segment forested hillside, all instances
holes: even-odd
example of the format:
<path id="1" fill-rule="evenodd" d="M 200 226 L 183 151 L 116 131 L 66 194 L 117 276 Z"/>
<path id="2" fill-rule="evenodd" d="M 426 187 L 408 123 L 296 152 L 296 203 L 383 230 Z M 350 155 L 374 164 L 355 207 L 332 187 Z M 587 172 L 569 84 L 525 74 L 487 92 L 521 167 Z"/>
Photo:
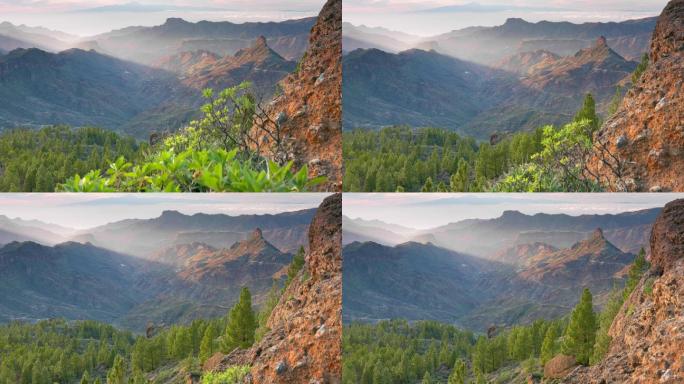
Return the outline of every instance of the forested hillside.
<path id="1" fill-rule="evenodd" d="M 489 142 L 480 142 L 443 129 L 431 128 L 386 127 L 376 131 L 356 130 L 344 133 L 345 177 L 345 191 L 466 192 L 489 191 L 509 192 L 598 191 L 611 188 L 615 183 L 609 178 L 593 173 L 588 165 L 593 151 L 609 164 L 614 163 L 614 152 L 594 139 L 594 134 L 600 125 L 601 117 L 597 114 L 595 100 L 591 94 L 587 94 L 581 107 L 575 114 L 571 122 L 561 126 L 546 125 L 530 132 L 498 133 L 491 136 Z M 621 97 L 619 91 L 614 98 L 613 105 L 616 109 Z M 613 167 L 610 172 L 619 173 L 619 168 Z"/>
<path id="2" fill-rule="evenodd" d="M 12 322 L 0 326 L 0 352 L 4 358 L 0 362 L 0 382 L 25 384 L 76 383 L 146 384 L 153 383 L 185 383 L 189 380 L 201 380 L 202 384 L 238 383 L 249 371 L 249 366 L 235 366 L 220 374 L 202 373 L 202 365 L 216 352 L 228 353 L 236 349 L 247 349 L 268 331 L 266 322 L 282 294 L 293 281 L 304 265 L 304 255 L 300 252 L 286 268 L 282 282 L 274 281 L 266 299 L 258 310 L 253 307 L 251 292 L 246 288 L 242 288 L 239 299 L 225 316 L 211 319 L 197 319 L 185 325 L 158 326 L 149 321 L 144 335 L 119 330 L 113 326 L 95 321 L 70 321 L 58 319 L 45 320 L 34 323 Z"/>
<path id="3" fill-rule="evenodd" d="M 632 265 L 624 287 L 615 288 L 608 304 L 601 312 L 594 312 L 592 293 L 587 289 L 583 289 L 576 307 L 567 315 L 553 320 L 539 319 L 527 323 L 502 328 L 492 325 L 483 333 L 473 333 L 448 324 L 431 321 L 421 321 L 413 323 L 397 319 L 370 324 L 352 323 L 345 326 L 343 341 L 343 383 L 381 384 L 388 383 L 454 384 L 475 383 L 539 383 L 542 378 L 555 379 L 567 369 L 567 358 L 582 365 L 597 364 L 605 354 L 610 340 L 608 329 L 623 302 L 636 287 L 648 266 L 642 253 Z"/>
<path id="4" fill-rule="evenodd" d="M 99 128 L 71 128 L 67 126 L 53 126 L 37 130 L 26 128 L 7 131 L 0 134 L 0 192 L 54 192 L 57 184 L 62 182 L 74 174 L 84 174 L 92 169 L 106 169 L 110 163 L 122 156 L 134 161 L 142 158 L 148 147 L 147 143 L 137 141 L 131 137 L 123 137 L 114 132 Z"/>

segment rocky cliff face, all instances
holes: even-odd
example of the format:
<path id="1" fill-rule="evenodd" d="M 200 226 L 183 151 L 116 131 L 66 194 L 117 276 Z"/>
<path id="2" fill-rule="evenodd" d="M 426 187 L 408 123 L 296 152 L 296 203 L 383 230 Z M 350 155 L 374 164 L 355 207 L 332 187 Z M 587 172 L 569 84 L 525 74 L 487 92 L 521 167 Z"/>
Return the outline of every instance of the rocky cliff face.
<path id="1" fill-rule="evenodd" d="M 280 127 L 281 134 L 285 139 L 288 158 L 295 161 L 297 166 L 308 165 L 310 177 L 326 176 L 328 180 L 320 189 L 340 191 L 342 183 L 341 98 L 342 71 L 341 66 L 342 0 L 328 0 L 321 12 L 315 25 L 311 30 L 309 47 L 294 73 L 286 77 L 280 84 L 283 92 L 268 107 L 266 112 Z M 259 133 L 259 128 L 255 126 L 255 131 Z M 262 141 L 266 138 L 264 134 Z"/>
<path id="2" fill-rule="evenodd" d="M 252 383 L 306 383 L 333 384 L 341 382 L 341 348 L 342 268 L 341 245 L 342 232 L 341 195 L 337 194 L 326 199 L 319 208 L 310 226 L 308 252 L 305 266 L 283 294 L 280 301 L 273 311 L 268 322 L 270 330 L 261 341 L 248 350 L 236 352 L 226 356 L 213 356 L 205 366 L 205 370 L 222 370 L 234 364 L 248 364 L 253 367 L 246 381 Z"/>
<path id="3" fill-rule="evenodd" d="M 684 348 L 684 199 L 668 203 L 654 225 L 651 237 L 651 257 L 652 267 L 627 300 L 614 320 L 609 332 L 612 339 L 609 352 L 602 362 L 596 366 L 577 368 L 564 379 L 565 383 L 684 383 L 684 359 L 682 355 Z"/>
<path id="4" fill-rule="evenodd" d="M 610 188 L 616 190 L 651 191 L 684 191 L 684 178 L 677 173 L 684 165 L 684 0 L 671 0 L 665 8 L 659 18 L 651 42 L 649 67 L 625 97 L 619 109 L 603 126 L 594 140 L 605 144 L 610 152 L 619 156 L 623 170 L 619 178 L 611 169 L 617 165 L 617 161 L 607 161 L 612 167 L 601 160 L 608 158 L 597 150 L 591 164 L 593 169 L 611 184 Z"/>

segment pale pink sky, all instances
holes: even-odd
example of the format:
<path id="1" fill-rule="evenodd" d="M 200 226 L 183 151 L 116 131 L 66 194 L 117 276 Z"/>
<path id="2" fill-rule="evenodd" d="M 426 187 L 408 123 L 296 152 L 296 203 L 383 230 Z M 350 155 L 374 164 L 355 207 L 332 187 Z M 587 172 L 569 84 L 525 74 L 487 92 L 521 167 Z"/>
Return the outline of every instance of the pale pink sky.
<path id="1" fill-rule="evenodd" d="M 577 22 L 620 21 L 658 15 L 667 3 L 667 0 L 599 0 L 425 0 L 344 0 L 344 20 L 357 25 L 362 24 L 369 26 L 382 27 L 423 36 L 429 36 L 471 26 L 491 26 L 503 24 L 507 18 L 518 17 L 534 22 L 542 20 Z M 455 6 L 461 8 L 441 9 L 437 8 Z"/>
<path id="2" fill-rule="evenodd" d="M 134 25 L 150 26 L 162 24 L 168 17 L 179 17 L 194 22 L 202 20 L 242 22 L 253 21 L 280 21 L 308 17 L 317 15 L 324 4 L 326 0 L 161 0 L 157 1 L 139 0 L 0 0 L 0 22 L 5 21 L 33 26 L 40 26 L 82 36 L 88 36 Z"/>

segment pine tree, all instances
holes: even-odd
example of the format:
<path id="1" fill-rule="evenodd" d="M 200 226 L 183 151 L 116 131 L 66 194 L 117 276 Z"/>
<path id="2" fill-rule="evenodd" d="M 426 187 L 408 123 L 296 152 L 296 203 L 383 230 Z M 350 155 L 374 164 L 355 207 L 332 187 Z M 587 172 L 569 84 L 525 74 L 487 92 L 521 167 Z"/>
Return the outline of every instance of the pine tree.
<path id="1" fill-rule="evenodd" d="M 649 57 L 647 53 L 643 53 L 642 57 L 640 62 L 633 73 L 631 79 L 633 84 L 636 84 L 639 80 L 644 71 L 648 68 L 649 62 Z"/>
<path id="2" fill-rule="evenodd" d="M 584 120 L 588 120 L 589 124 L 590 132 L 594 132 L 599 128 L 600 124 L 600 120 L 597 114 L 596 115 L 595 101 L 591 93 L 587 93 L 583 102 L 583 106 L 581 108 L 576 114 L 574 118 L 574 122 L 579 122 Z"/>
<path id="3" fill-rule="evenodd" d="M 545 334 L 544 339 L 542 343 L 540 357 L 542 365 L 547 364 L 545 363 L 553 358 L 556 352 L 556 340 L 558 336 L 555 325 L 550 325 Z"/>
<path id="4" fill-rule="evenodd" d="M 228 324 L 222 342 L 222 351 L 226 354 L 236 348 L 246 349 L 250 347 L 254 342 L 256 326 L 255 314 L 252 308 L 250 291 L 247 287 L 243 287 L 240 296 L 238 303 L 230 310 L 228 318 Z"/>
<path id="5" fill-rule="evenodd" d="M 428 177 L 425 182 L 421 190 L 421 192 L 432 192 L 434 191 L 433 182 L 431 177 Z"/>
<path id="6" fill-rule="evenodd" d="M 89 374 L 87 370 L 83 373 L 83 375 L 81 379 L 80 384 L 90 384 L 91 379 Z"/>
<path id="7" fill-rule="evenodd" d="M 585 288 L 579 302 L 572 312 L 570 321 L 566 329 L 561 347 L 562 354 L 574 356 L 577 362 L 584 365 L 588 364 L 590 359 L 595 341 L 596 329 L 596 316 L 593 310 L 592 295 L 588 288 Z"/>
<path id="8" fill-rule="evenodd" d="M 117 354 L 114 360 L 113 366 L 109 371 L 107 375 L 107 384 L 126 384 L 127 380 L 126 375 L 126 364 L 124 360 L 121 356 Z"/>
<path id="9" fill-rule="evenodd" d="M 302 268 L 305 262 L 305 251 L 303 246 L 300 246 L 299 250 L 292 260 L 288 267 L 287 278 L 285 286 L 289 286 L 289 284 L 293 281 L 297 274 Z"/>
<path id="10" fill-rule="evenodd" d="M 456 363 L 452 372 L 448 378 L 448 384 L 465 384 L 466 372 L 466 365 L 464 360 L 459 359 Z"/>
<path id="11" fill-rule="evenodd" d="M 483 373 L 479 372 L 476 375 L 475 384 L 486 384 L 486 380 Z"/>
<path id="12" fill-rule="evenodd" d="M 623 293 L 623 298 L 626 300 L 638 284 L 643 274 L 646 270 L 648 268 L 648 264 L 645 257 L 645 251 L 642 247 L 630 269 Z"/>
<path id="13" fill-rule="evenodd" d="M 215 328 L 213 324 L 210 324 L 206 329 L 203 336 L 200 347 L 199 357 L 201 362 L 204 363 L 208 358 L 212 356 L 215 351 L 214 348 L 214 341 L 217 336 Z"/>
<path id="14" fill-rule="evenodd" d="M 429 371 L 426 371 L 421 382 L 421 384 L 433 384 L 432 379 L 430 374 Z"/>
<path id="15" fill-rule="evenodd" d="M 610 116 L 616 113 L 619 108 L 622 98 L 622 93 L 620 85 L 616 86 L 616 91 L 609 105 L 608 110 L 608 115 Z"/>

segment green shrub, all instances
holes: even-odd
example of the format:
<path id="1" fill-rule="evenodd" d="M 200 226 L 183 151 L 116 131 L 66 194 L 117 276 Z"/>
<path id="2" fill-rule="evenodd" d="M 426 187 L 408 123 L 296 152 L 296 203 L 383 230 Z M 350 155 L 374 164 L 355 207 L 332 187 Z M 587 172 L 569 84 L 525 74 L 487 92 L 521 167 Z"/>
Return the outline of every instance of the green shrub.
<path id="1" fill-rule="evenodd" d="M 295 192 L 306 191 L 324 181 L 322 177 L 309 179 L 307 166 L 302 167 L 298 172 L 292 171 L 292 161 L 282 166 L 270 161 L 265 161 L 263 169 L 256 168 L 252 161 L 236 159 L 237 149 L 230 152 L 222 149 L 201 151 L 189 150 L 176 154 L 171 151 L 164 151 L 154 155 L 141 164 L 133 166 L 122 157 L 110 166 L 105 175 L 93 170 L 82 177 L 78 175 L 58 186 L 58 191 L 71 192 Z"/>
<path id="2" fill-rule="evenodd" d="M 206 374 L 202 377 L 202 384 L 236 384 L 241 383 L 244 377 L 248 374 L 250 370 L 250 366 L 236 366 L 230 368 L 224 372 L 216 373 L 211 372 Z"/>

